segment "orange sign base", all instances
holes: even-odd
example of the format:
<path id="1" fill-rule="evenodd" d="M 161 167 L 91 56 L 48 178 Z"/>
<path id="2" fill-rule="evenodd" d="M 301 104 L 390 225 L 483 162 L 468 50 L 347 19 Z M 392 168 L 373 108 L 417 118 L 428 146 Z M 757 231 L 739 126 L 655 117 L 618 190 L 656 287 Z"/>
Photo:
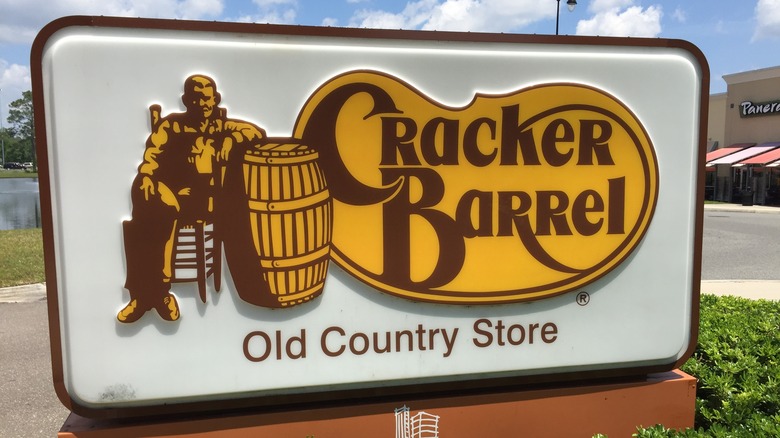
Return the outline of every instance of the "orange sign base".
<path id="1" fill-rule="evenodd" d="M 417 399 L 280 412 L 181 416 L 161 418 L 112 421 L 87 419 L 71 413 L 60 431 L 58 437 L 177 437 L 295 437 L 299 438 L 400 437 L 404 438 L 433 437 L 563 436 L 570 437 L 590 437 L 598 433 L 614 436 L 630 436 L 638 426 L 648 427 L 659 423 L 671 428 L 681 429 L 694 426 L 696 379 L 676 369 L 670 372 L 649 375 L 644 378 L 595 383 L 573 386 L 424 399 Z"/>

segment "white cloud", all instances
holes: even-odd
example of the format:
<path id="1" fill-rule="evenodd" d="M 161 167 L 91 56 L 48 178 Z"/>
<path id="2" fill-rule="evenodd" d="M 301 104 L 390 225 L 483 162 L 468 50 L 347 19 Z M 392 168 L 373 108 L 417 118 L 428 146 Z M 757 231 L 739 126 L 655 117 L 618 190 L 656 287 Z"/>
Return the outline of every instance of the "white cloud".
<path id="1" fill-rule="evenodd" d="M 448 30 L 484 30 L 484 17 L 488 11 L 480 8 L 482 4 L 476 0 L 449 0 L 434 8 L 431 16 L 423 27 L 427 29 Z"/>
<path id="2" fill-rule="evenodd" d="M 297 16 L 298 3 L 297 0 L 254 0 L 252 1 L 257 7 L 257 13 L 253 15 L 241 18 L 237 21 L 245 21 L 263 23 L 288 24 L 294 23 Z"/>
<path id="3" fill-rule="evenodd" d="M 619 9 L 630 6 L 634 4 L 634 0 L 594 0 L 589 3 L 588 10 L 595 14 L 612 10 Z"/>
<path id="4" fill-rule="evenodd" d="M 288 24 L 294 23 L 298 12 L 294 9 L 276 9 L 274 10 L 264 11 L 257 15 L 251 17 L 249 21 L 259 23 Z"/>
<path id="5" fill-rule="evenodd" d="M 33 41 L 41 26 L 36 26 L 18 25 L 8 22 L 10 23 L 0 23 L 0 43 L 10 43 L 14 44 L 23 43 L 29 43 Z"/>
<path id="6" fill-rule="evenodd" d="M 764 39 L 776 39 L 780 38 L 780 0 L 758 0 L 755 10 L 756 22 L 756 28 L 753 37 L 753 41 Z"/>
<path id="7" fill-rule="evenodd" d="M 22 93 L 31 89 L 31 80 L 29 67 L 16 64 L 10 64 L 3 59 L 0 59 L 0 91 L 0 117 L 5 128 L 8 111 L 8 107 L 10 103 L 22 97 Z"/>
<path id="8" fill-rule="evenodd" d="M 330 17 L 327 17 L 322 20 L 321 24 L 322 26 L 326 26 L 333 27 L 338 26 L 338 19 Z"/>
<path id="9" fill-rule="evenodd" d="M 349 25 L 356 27 L 383 28 L 403 28 L 412 29 L 501 32 L 517 31 L 536 21 L 553 18 L 556 12 L 555 5 L 552 1 L 541 2 L 533 0 L 417 0 L 408 2 L 403 10 L 397 13 L 380 10 L 359 10 L 351 19 Z M 662 8 L 656 4 L 645 8 L 636 5 L 636 0 L 594 0 L 588 3 L 588 11 L 593 15 L 591 19 L 580 21 L 577 27 L 577 34 L 588 35 L 655 37 L 661 33 Z M 674 18 L 684 22 L 684 11 L 678 9 Z"/>
<path id="10" fill-rule="evenodd" d="M 681 7 L 677 7 L 673 13 L 672 18 L 681 23 L 685 23 L 687 20 L 687 14 Z"/>
<path id="11" fill-rule="evenodd" d="M 253 3 L 262 8 L 278 6 L 278 5 L 297 6 L 297 0 L 252 0 Z"/>
<path id="12" fill-rule="evenodd" d="M 717 21 L 715 28 L 715 32 L 719 34 L 724 33 L 726 33 L 728 27 L 724 20 L 721 19 Z"/>
<path id="13" fill-rule="evenodd" d="M 224 7 L 224 0 L 186 0 L 182 2 L 181 9 L 186 13 L 195 13 L 196 17 L 194 18 L 211 17 L 217 17 L 222 14 Z"/>
<path id="14" fill-rule="evenodd" d="M 374 11 L 360 10 L 362 11 L 357 11 L 350 21 L 349 25 L 353 27 L 376 28 L 393 29 L 397 29 L 406 27 L 407 18 L 402 15 L 383 11 Z"/>
<path id="15" fill-rule="evenodd" d="M 415 28 L 431 14 L 433 9 L 439 3 L 435 0 L 421 0 L 408 3 L 402 12 L 398 13 L 394 13 L 380 10 L 359 10 L 350 18 L 349 26 L 356 27 L 393 29 L 407 28 Z"/>
<path id="16" fill-rule="evenodd" d="M 0 0 L 0 7 L 3 17 L 0 26 L 0 43 L 29 43 L 43 26 L 56 18 L 69 15 L 99 15 L 158 18 L 195 19 L 213 19 L 219 16 L 224 9 L 224 0 L 53 0 Z"/>
<path id="17" fill-rule="evenodd" d="M 631 6 L 624 10 L 617 6 L 601 10 L 588 20 L 582 20 L 578 23 L 576 31 L 577 35 L 622 36 L 643 37 L 657 37 L 661 31 L 662 8 L 656 4 L 645 9 L 640 6 Z M 619 3 L 623 5 L 627 1 L 613 0 L 604 0 L 603 3 Z"/>
<path id="18" fill-rule="evenodd" d="M 555 16 L 555 4 L 550 2 L 544 3 L 532 0 L 418 0 L 408 2 L 402 12 L 396 13 L 378 10 L 359 10 L 351 19 L 349 25 L 355 27 L 420 29 L 431 30 L 482 31 L 501 32 L 517 30 L 535 21 Z"/>

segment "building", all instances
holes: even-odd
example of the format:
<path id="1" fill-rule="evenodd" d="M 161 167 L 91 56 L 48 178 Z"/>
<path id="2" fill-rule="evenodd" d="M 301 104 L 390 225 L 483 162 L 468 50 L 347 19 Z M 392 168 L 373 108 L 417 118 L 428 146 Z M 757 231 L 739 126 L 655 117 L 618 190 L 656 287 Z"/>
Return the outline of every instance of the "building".
<path id="1" fill-rule="evenodd" d="M 711 95 L 708 116 L 708 125 L 707 186 L 708 197 L 716 200 L 748 203 L 771 204 L 780 204 L 780 125 L 780 89 L 780 67 L 770 68 L 725 75 L 724 79 L 727 84 L 727 93 Z"/>
<path id="2" fill-rule="evenodd" d="M 727 92 L 710 96 L 708 112 L 708 138 L 706 198 L 721 201 L 780 205 L 780 66 L 722 76 L 727 84 Z"/>

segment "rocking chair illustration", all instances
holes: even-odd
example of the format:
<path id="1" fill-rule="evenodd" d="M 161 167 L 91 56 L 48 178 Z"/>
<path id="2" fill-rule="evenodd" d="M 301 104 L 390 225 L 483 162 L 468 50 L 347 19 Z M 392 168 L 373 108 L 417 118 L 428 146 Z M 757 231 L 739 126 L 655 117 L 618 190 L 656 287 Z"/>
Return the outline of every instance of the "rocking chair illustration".
<path id="1" fill-rule="evenodd" d="M 171 266 L 171 282 L 176 283 L 196 281 L 201 302 L 206 303 L 206 281 L 208 277 L 213 275 L 214 288 L 219 293 L 221 286 L 221 241 L 214 229 L 214 224 L 205 220 L 198 220 L 193 223 L 178 228 L 175 234 Z"/>

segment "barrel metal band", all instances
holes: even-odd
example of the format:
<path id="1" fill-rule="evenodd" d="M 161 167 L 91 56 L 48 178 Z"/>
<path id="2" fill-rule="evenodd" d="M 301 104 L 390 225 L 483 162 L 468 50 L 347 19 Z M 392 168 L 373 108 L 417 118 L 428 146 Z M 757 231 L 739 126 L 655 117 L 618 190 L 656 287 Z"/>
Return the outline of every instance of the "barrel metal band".
<path id="1" fill-rule="evenodd" d="M 306 209 L 327 201 L 330 197 L 328 190 L 324 190 L 309 196 L 288 200 L 270 201 L 250 200 L 248 201 L 250 209 L 261 212 L 286 212 Z"/>
<path id="2" fill-rule="evenodd" d="M 292 294 L 284 295 L 277 295 L 278 302 L 285 304 L 292 301 L 301 300 L 307 300 L 311 298 L 311 296 L 319 290 L 323 288 L 324 285 L 321 283 L 303 291 Z"/>
<path id="3" fill-rule="evenodd" d="M 254 155 L 249 153 L 245 154 L 245 161 L 253 163 L 273 165 L 283 165 L 304 163 L 317 160 L 318 156 L 318 152 L 314 152 L 297 156 L 282 156 Z"/>
<path id="4" fill-rule="evenodd" d="M 315 251 L 298 256 L 288 257 L 281 259 L 261 259 L 260 263 L 263 268 L 272 269 L 289 268 L 303 266 L 324 258 L 328 257 L 330 250 L 329 244 Z"/>

